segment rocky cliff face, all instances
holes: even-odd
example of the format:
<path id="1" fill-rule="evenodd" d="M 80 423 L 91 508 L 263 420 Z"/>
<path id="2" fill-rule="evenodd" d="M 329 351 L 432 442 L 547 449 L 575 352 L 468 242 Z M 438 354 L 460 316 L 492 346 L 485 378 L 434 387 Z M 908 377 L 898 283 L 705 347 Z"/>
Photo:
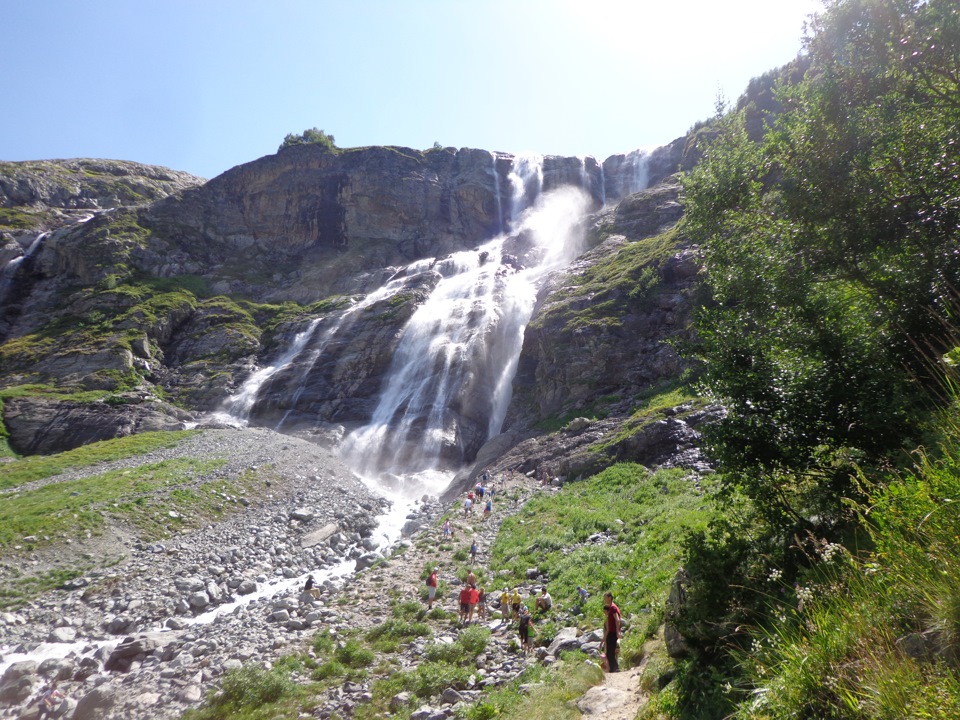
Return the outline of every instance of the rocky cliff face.
<path id="1" fill-rule="evenodd" d="M 300 145 L 233 169 L 204 185 L 189 176 L 144 166 L 76 161 L 0 165 L 0 202 L 21 213 L 59 208 L 45 235 L 34 232 L 30 245 L 7 259 L 0 287 L 0 384 L 6 388 L 12 445 L 21 452 L 49 452 L 89 441 L 89 434 L 70 422 L 89 393 L 100 393 L 93 417 L 110 435 L 181 423 L 193 412 L 216 409 L 253 369 L 273 361 L 296 334 L 313 323 L 339 321 L 345 309 L 398 273 L 398 265 L 470 248 L 509 227 L 517 212 L 538 194 L 566 184 L 584 189 L 597 209 L 636 182 L 636 158 L 540 158 L 525 171 L 527 160 L 480 150 L 368 148 L 332 152 L 316 145 Z M 630 393 L 675 373 L 681 364 L 657 338 L 679 332 L 685 321 L 683 293 L 693 277 L 689 253 L 635 249 L 634 242 L 670 226 L 679 216 L 675 187 L 669 184 L 606 207 L 594 219 L 594 250 L 547 287 L 525 343 L 512 422 L 516 429 L 589 404 L 592 398 L 627 383 Z M 368 419 L 402 327 L 439 278 L 431 271 L 405 277 L 401 291 L 351 317 L 349 338 L 322 348 L 279 373 L 261 392 L 256 421 L 262 424 L 353 423 Z M 644 156 L 646 182 L 661 180 L 679 167 L 685 150 L 680 142 Z M 583 285 L 591 270 L 629 257 L 632 264 L 618 287 L 565 293 L 564 287 L 605 283 L 600 275 Z M 577 313 L 601 302 L 625 307 L 617 318 L 584 323 Z M 25 423 L 34 400 L 10 400 L 40 394 L 49 430 Z M 131 410 L 130 393 L 173 401 L 180 409 L 147 400 L 150 413 Z M 465 431 L 474 450 L 482 442 L 482 418 Z M 138 200 L 154 200 L 141 206 L 104 208 Z"/>

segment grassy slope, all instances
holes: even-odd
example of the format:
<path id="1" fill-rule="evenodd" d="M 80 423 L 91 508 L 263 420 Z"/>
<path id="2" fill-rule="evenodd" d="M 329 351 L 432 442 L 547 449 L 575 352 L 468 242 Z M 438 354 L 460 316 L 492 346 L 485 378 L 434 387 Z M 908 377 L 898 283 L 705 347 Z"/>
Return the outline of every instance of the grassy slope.
<path id="1" fill-rule="evenodd" d="M 178 531 L 220 518 L 236 506 L 225 500 L 243 495 L 254 477 L 246 476 L 206 482 L 203 478 L 227 462 L 224 458 L 177 458 L 106 471 L 71 480 L 57 478 L 64 471 L 137 456 L 160 448 L 171 447 L 194 435 L 194 431 L 168 433 L 148 433 L 96 443 L 63 453 L 10 460 L 0 466 L 0 559 L 11 559 L 11 570 L 0 576 L 0 607 L 16 607 L 40 593 L 90 569 L 91 565 L 28 575 L 17 569 L 20 554 L 45 547 L 53 548 L 102 533 L 109 524 L 118 523 L 145 541 L 167 537 Z"/>
<path id="2" fill-rule="evenodd" d="M 497 581 L 518 582 L 528 567 L 537 566 L 549 573 L 551 592 L 559 609 L 570 609 L 575 603 L 577 584 L 590 588 L 592 595 L 584 608 L 584 627 L 598 627 L 602 620 L 601 593 L 609 587 L 632 626 L 624 641 L 624 660 L 636 662 L 646 641 L 660 623 L 662 604 L 679 563 L 679 541 L 687 528 L 704 526 L 712 511 L 709 483 L 702 489 L 678 470 L 650 473 L 640 465 L 622 464 L 584 481 L 567 485 L 557 493 L 535 497 L 520 512 L 504 522 L 493 550 L 492 564 L 502 569 Z M 439 607 L 428 613 L 423 603 L 394 601 L 392 617 L 369 631 L 333 641 L 327 633 L 317 633 L 308 651 L 282 659 L 271 671 L 248 666 L 226 676 L 222 693 L 212 696 L 203 708 L 186 713 L 187 720 L 296 718 L 301 711 L 311 711 L 324 688 L 374 676 L 371 702 L 356 709 L 356 718 L 409 717 L 411 706 L 390 710 L 390 700 L 397 692 L 408 691 L 424 702 L 447 687 L 461 686 L 472 671 L 473 660 L 485 647 L 490 632 L 482 626 L 469 627 L 455 644 L 427 643 L 423 662 L 414 670 L 401 671 L 391 655 L 417 637 L 431 637 L 439 629 L 449 629 L 455 619 Z M 510 684 L 490 692 L 462 713 L 469 720 L 505 719 L 546 720 L 580 717 L 571 702 L 602 679 L 599 669 L 577 652 L 552 668 L 535 665 Z M 549 622 L 537 624 L 537 639 L 542 642 L 556 629 Z M 609 543 L 581 545 L 591 534 L 609 533 Z"/>

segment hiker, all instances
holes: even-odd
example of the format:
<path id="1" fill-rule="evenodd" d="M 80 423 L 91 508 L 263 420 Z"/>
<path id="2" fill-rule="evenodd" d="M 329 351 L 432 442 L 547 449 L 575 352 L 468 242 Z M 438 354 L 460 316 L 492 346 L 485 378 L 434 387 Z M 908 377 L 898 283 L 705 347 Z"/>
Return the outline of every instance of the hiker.
<path id="1" fill-rule="evenodd" d="M 478 596 L 477 611 L 478 619 L 483 620 L 487 620 L 486 594 L 484 588 L 478 588 Z"/>
<path id="2" fill-rule="evenodd" d="M 475 538 L 472 542 L 470 551 L 471 561 L 476 563 L 476 558 L 478 551 L 478 547 Z"/>
<path id="3" fill-rule="evenodd" d="M 552 607 L 552 598 L 548 592 L 547 587 L 543 586 L 541 591 L 541 595 L 535 599 L 535 607 L 537 611 L 544 612 L 549 611 Z"/>
<path id="4" fill-rule="evenodd" d="M 464 502 L 464 515 L 465 517 L 472 512 L 473 502 L 469 496 Z"/>
<path id="5" fill-rule="evenodd" d="M 475 587 L 477 583 L 477 579 L 472 569 L 469 569 L 467 575 L 465 579 L 465 583 L 470 587 Z"/>
<path id="6" fill-rule="evenodd" d="M 619 671 L 617 652 L 619 639 L 621 635 L 621 617 L 619 608 L 614 602 L 612 592 L 604 592 L 603 600 L 604 604 L 604 611 L 606 615 L 604 641 L 608 665 L 611 673 Z"/>
<path id="7" fill-rule="evenodd" d="M 38 705 L 38 713 L 37 718 L 56 717 L 60 715 L 59 711 L 65 697 L 57 688 L 57 681 L 53 680 L 46 691 L 41 696 Z"/>
<path id="8" fill-rule="evenodd" d="M 461 624 L 465 623 L 469 610 L 469 586 L 465 584 L 459 594 L 459 619 Z"/>
<path id="9" fill-rule="evenodd" d="M 519 619 L 522 600 L 518 589 L 515 589 L 511 597 L 510 601 L 512 612 L 513 619 Z"/>
<path id="10" fill-rule="evenodd" d="M 511 613 L 511 596 L 508 588 L 504 587 L 503 591 L 500 597 L 500 608 L 503 620 L 506 621 L 510 619 Z"/>
<path id="11" fill-rule="evenodd" d="M 438 583 L 438 567 L 434 567 L 427 580 L 428 592 L 428 610 L 432 609 L 432 606 L 436 595 Z"/>
<path id="12" fill-rule="evenodd" d="M 451 539 L 452 535 L 451 523 L 448 518 L 443 525 L 443 533 L 445 539 Z"/>
<path id="13" fill-rule="evenodd" d="M 518 631 L 521 644 L 521 648 L 524 654 L 529 653 L 532 648 L 530 641 L 529 636 L 532 631 L 533 620 L 528 611 L 525 611 L 520 614 Z"/>
<path id="14" fill-rule="evenodd" d="M 586 602 L 590 594 L 581 586 L 577 586 L 576 588 L 579 598 L 581 604 Z"/>
<path id="15" fill-rule="evenodd" d="M 314 580 L 312 575 L 308 575 L 308 577 L 305 583 L 303 590 L 304 593 L 308 594 L 315 599 L 319 599 L 321 595 L 320 590 L 315 585 Z"/>
<path id="16" fill-rule="evenodd" d="M 473 622 L 474 616 L 479 600 L 479 591 L 475 585 L 469 587 L 468 600 L 469 607 L 468 608 L 467 623 Z"/>
<path id="17" fill-rule="evenodd" d="M 475 487 L 475 490 L 478 498 L 481 500 L 484 498 L 485 491 L 485 487 L 479 480 Z"/>
<path id="18" fill-rule="evenodd" d="M 486 521 L 492 513 L 492 499 L 488 498 L 485 505 L 482 518 L 482 521 Z"/>
<path id="19" fill-rule="evenodd" d="M 489 483 L 489 472 L 485 469 L 482 474 L 481 479 L 484 486 L 487 486 Z"/>

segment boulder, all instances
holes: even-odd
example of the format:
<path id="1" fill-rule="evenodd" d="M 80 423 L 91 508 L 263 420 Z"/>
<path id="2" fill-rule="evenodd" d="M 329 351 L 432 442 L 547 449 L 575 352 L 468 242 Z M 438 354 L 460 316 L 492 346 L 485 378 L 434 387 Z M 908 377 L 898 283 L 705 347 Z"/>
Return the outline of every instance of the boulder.
<path id="1" fill-rule="evenodd" d="M 145 404 L 124 404 L 114 405 L 101 402 L 85 403 L 38 397 L 23 397 L 9 399 L 3 407 L 3 419 L 10 434 L 9 443 L 20 454 L 51 454 L 76 448 L 89 443 L 151 431 L 184 429 L 184 421 L 190 416 L 181 410 L 161 402 Z M 85 360 L 89 365 L 77 365 L 70 374 L 81 376 L 101 370 L 105 364 L 102 358 L 91 357 Z"/>
<path id="2" fill-rule="evenodd" d="M 107 715 L 114 707 L 118 699 L 117 690 L 109 685 L 102 685 L 95 688 L 85 695 L 78 702 L 72 720 L 100 720 Z"/>
<path id="3" fill-rule="evenodd" d="M 577 627 L 564 627 L 557 632 L 552 642 L 547 648 L 547 655 L 558 656 L 562 651 L 577 649 L 581 646 L 577 639 L 578 635 Z"/>

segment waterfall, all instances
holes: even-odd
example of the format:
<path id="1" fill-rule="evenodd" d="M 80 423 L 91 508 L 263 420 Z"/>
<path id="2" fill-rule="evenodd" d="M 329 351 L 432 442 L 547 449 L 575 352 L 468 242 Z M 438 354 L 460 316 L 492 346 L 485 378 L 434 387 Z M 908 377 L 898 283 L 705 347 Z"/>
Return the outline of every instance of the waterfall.
<path id="1" fill-rule="evenodd" d="M 404 278 L 427 267 L 430 261 L 419 261 L 410 265 L 380 288 L 370 293 L 340 313 L 332 316 L 321 316 L 312 320 L 306 329 L 296 334 L 292 343 L 272 364 L 251 374 L 236 393 L 228 397 L 219 410 L 211 415 L 214 419 L 231 424 L 247 425 L 258 399 L 269 390 L 270 384 L 277 374 L 292 371 L 296 365 L 299 385 L 331 341 L 342 331 L 349 328 L 352 319 L 360 311 L 379 301 L 391 296 L 404 286 Z M 290 406 L 275 428 L 279 432 L 302 391 L 302 385 Z M 319 338 L 313 340 L 322 326 Z"/>
<path id="2" fill-rule="evenodd" d="M 649 162 L 651 155 L 646 149 L 638 149 L 628 154 L 627 156 L 632 173 L 629 177 L 630 182 L 629 186 L 626 190 L 625 195 L 640 191 L 647 188 L 649 181 Z"/>
<path id="3" fill-rule="evenodd" d="M 296 334 L 293 341 L 284 353 L 272 364 L 252 373 L 243 384 L 238 392 L 228 397 L 224 402 L 220 410 L 212 414 L 217 421 L 234 422 L 244 425 L 248 423 L 251 412 L 261 389 L 275 374 L 290 364 L 300 353 L 314 334 L 322 318 L 314 318 L 306 329 Z"/>
<path id="4" fill-rule="evenodd" d="M 498 236 L 475 250 L 459 252 L 437 262 L 433 268 L 443 275 L 437 286 L 406 324 L 371 420 L 345 437 L 341 453 L 362 477 L 379 477 L 386 473 L 417 476 L 462 465 L 468 441 L 475 450 L 501 427 L 510 398 L 511 383 L 522 345 L 523 333 L 533 310 L 537 285 L 545 273 L 569 261 L 583 250 L 579 223 L 591 199 L 579 188 L 566 187 L 539 197 L 535 205 L 516 217 L 514 236 Z M 536 166 L 525 165 L 514 188 L 536 181 Z M 479 438 L 466 438 L 470 422 L 481 425 Z"/>
<path id="5" fill-rule="evenodd" d="M 544 157 L 540 155 L 529 155 L 521 154 L 515 156 L 512 168 L 508 178 L 512 188 L 511 207 L 511 223 L 516 223 L 524 210 L 532 205 L 541 194 L 543 186 L 543 169 Z"/>
<path id="6" fill-rule="evenodd" d="M 601 207 L 606 207 L 607 202 L 605 169 L 603 163 L 598 163 L 600 172 L 600 181 L 601 203 Z"/>
<path id="7" fill-rule="evenodd" d="M 497 167 L 497 154 L 491 151 L 492 168 L 492 172 L 494 183 L 494 189 L 498 227 L 498 233 L 502 233 L 504 229 L 503 226 L 503 216 L 500 181 L 499 174 Z"/>
<path id="8" fill-rule="evenodd" d="M 17 280 L 17 275 L 24 262 L 33 257 L 39 251 L 45 240 L 52 234 L 49 232 L 41 232 L 31 241 L 24 254 L 9 260 L 0 271 L 0 309 L 5 306 L 9 297 L 13 294 Z"/>

